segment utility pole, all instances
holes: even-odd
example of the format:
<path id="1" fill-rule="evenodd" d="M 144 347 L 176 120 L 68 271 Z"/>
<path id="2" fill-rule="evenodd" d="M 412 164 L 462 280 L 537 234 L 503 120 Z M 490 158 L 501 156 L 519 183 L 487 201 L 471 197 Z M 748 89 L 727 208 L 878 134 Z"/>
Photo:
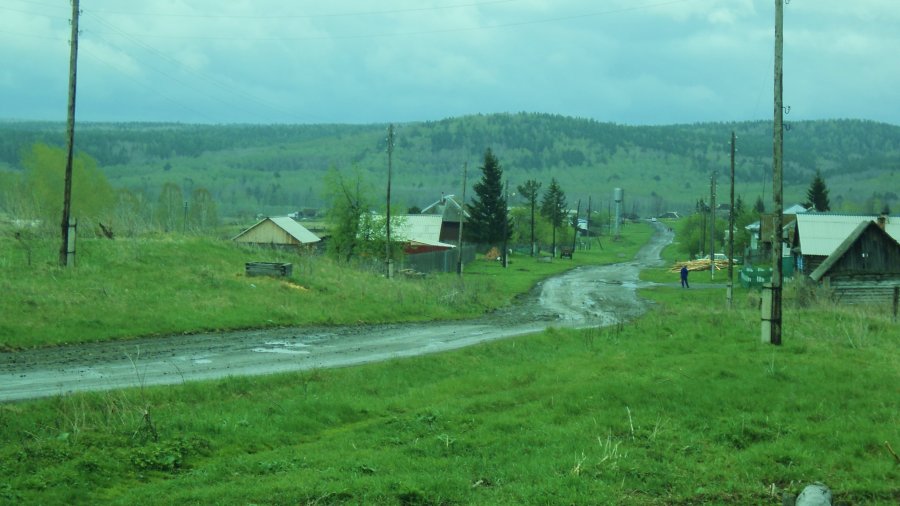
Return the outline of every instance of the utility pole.
<path id="1" fill-rule="evenodd" d="M 716 266 L 715 261 L 715 241 L 716 219 L 716 178 L 717 172 L 714 171 L 710 180 L 710 239 L 709 243 L 710 247 L 709 253 L 710 263 L 710 269 L 711 279 L 714 279 L 715 270 Z"/>
<path id="2" fill-rule="evenodd" d="M 576 212 L 575 219 L 574 217 L 573 224 L 574 224 L 572 249 L 571 250 L 573 255 L 576 248 L 577 235 L 578 231 L 578 220 L 580 213 L 580 198 L 577 203 Z"/>
<path id="3" fill-rule="evenodd" d="M 508 190 L 509 184 L 508 178 L 505 183 L 505 188 L 504 205 L 506 209 L 506 213 L 504 213 L 503 242 L 502 264 L 503 268 L 508 268 L 508 238 L 509 232 L 508 228 L 509 224 L 508 209 L 509 211 L 508 200 L 509 194 Z"/>
<path id="4" fill-rule="evenodd" d="M 592 208 L 592 199 L 590 195 L 589 197 L 586 218 L 586 230 L 588 235 L 588 239 L 587 243 L 589 249 L 590 243 L 590 223 Z"/>
<path id="5" fill-rule="evenodd" d="M 76 92 L 78 35 L 79 31 L 79 0 L 72 0 L 71 38 L 70 43 L 70 65 L 68 94 L 67 133 L 67 158 L 65 172 L 63 214 L 61 224 L 62 239 L 59 254 L 59 265 L 63 267 L 68 266 L 70 253 L 74 255 L 74 248 L 70 248 L 71 195 L 73 165 L 74 139 Z"/>
<path id="6" fill-rule="evenodd" d="M 734 248 L 735 200 L 734 190 L 735 184 L 735 134 L 732 130 L 730 150 L 730 180 L 731 178 L 730 190 L 729 236 L 728 265 L 727 300 L 727 309 L 733 309 L 733 270 Z"/>
<path id="7" fill-rule="evenodd" d="M 773 149 L 773 198 L 774 204 L 772 230 L 772 281 L 764 287 L 763 293 L 761 323 L 762 331 L 761 340 L 774 345 L 780 345 L 782 333 L 782 283 L 783 279 L 782 266 L 783 188 L 783 117 L 784 113 L 783 96 L 783 0 L 775 0 L 775 35 L 774 108 Z"/>
<path id="8" fill-rule="evenodd" d="M 462 191 L 462 199 L 460 204 L 459 217 L 458 243 L 457 268 L 457 273 L 461 278 L 463 270 L 462 251 L 463 224 L 465 220 L 465 197 L 467 182 L 467 161 L 464 164 L 463 184 Z"/>
<path id="9" fill-rule="evenodd" d="M 387 191 L 386 202 L 387 206 L 386 211 L 386 277 L 390 280 L 393 276 L 393 263 L 391 247 L 391 186 L 392 164 L 392 156 L 394 144 L 394 135 L 393 124 L 390 124 L 388 128 L 387 144 L 388 162 Z"/>

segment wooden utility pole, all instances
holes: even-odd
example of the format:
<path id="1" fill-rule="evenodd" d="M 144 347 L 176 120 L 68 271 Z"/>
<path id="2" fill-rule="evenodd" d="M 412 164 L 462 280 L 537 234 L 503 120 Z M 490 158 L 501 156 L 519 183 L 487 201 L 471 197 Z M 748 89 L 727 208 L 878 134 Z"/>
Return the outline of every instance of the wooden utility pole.
<path id="1" fill-rule="evenodd" d="M 62 239 L 59 254 L 59 265 L 63 267 L 69 265 L 69 254 L 74 252 L 70 246 L 71 194 L 73 166 L 75 114 L 77 70 L 77 55 L 79 27 L 79 0 L 72 0 L 71 38 L 70 43 L 70 64 L 68 96 L 67 131 L 67 158 L 65 172 L 63 214 L 61 224 Z"/>
<path id="2" fill-rule="evenodd" d="M 387 144 L 388 162 L 387 188 L 386 203 L 387 206 L 386 211 L 386 277 L 390 280 L 393 276 L 393 263 L 391 247 L 391 186 L 392 164 L 392 156 L 394 144 L 394 135 L 393 124 L 390 124 L 388 128 Z"/>
<path id="3" fill-rule="evenodd" d="M 465 198 L 467 182 L 467 163 L 465 161 L 464 166 L 462 194 L 462 199 L 460 203 L 459 216 L 458 244 L 457 267 L 457 273 L 461 278 L 463 270 L 462 251 L 463 224 L 465 220 Z"/>
<path id="4" fill-rule="evenodd" d="M 717 173 L 714 171 L 710 181 L 710 234 L 709 247 L 710 269 L 711 279 L 714 279 L 715 270 L 716 266 L 715 261 L 715 241 L 716 219 L 716 177 Z"/>
<path id="5" fill-rule="evenodd" d="M 590 195 L 589 197 L 587 210 L 586 217 L 586 231 L 588 235 L 588 239 L 587 243 L 590 247 L 590 223 L 592 208 L 592 199 Z"/>
<path id="6" fill-rule="evenodd" d="M 774 203 L 772 228 L 772 281 L 764 287 L 763 294 L 761 323 L 762 329 L 761 340 L 776 345 L 780 345 L 782 334 L 782 284 L 783 280 L 782 265 L 783 189 L 783 119 L 784 112 L 783 99 L 783 0 L 775 0 L 775 39 L 774 102 L 773 155 L 773 199 Z"/>
<path id="7" fill-rule="evenodd" d="M 728 272 L 727 293 L 727 309 L 733 309 L 733 270 L 734 248 L 735 201 L 734 189 L 735 183 L 735 134 L 733 130 L 731 136 L 730 155 L 730 201 L 729 226 Z"/>
<path id="8" fill-rule="evenodd" d="M 508 212 L 509 208 L 508 201 L 509 193 L 508 191 L 509 183 L 508 178 L 505 184 L 504 204 L 506 212 L 504 214 L 503 241 L 502 264 L 503 268 L 508 268 L 508 243 L 509 229 L 508 231 L 509 221 Z"/>
<path id="9" fill-rule="evenodd" d="M 577 235 L 578 231 L 578 220 L 580 213 L 580 198 L 577 203 L 576 212 L 575 219 L 574 217 L 573 224 L 574 224 L 572 249 L 571 250 L 573 255 L 576 248 Z"/>

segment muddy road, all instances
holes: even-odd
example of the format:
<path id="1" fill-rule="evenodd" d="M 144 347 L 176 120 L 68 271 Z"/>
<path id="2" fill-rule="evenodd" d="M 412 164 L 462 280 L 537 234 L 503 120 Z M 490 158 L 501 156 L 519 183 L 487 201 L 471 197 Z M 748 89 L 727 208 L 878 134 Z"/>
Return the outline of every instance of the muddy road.
<path id="1" fill-rule="evenodd" d="M 102 343 L 0 354 L 0 402 L 57 395 L 79 391 L 104 390 L 145 385 L 159 385 L 243 375 L 254 375 L 353 365 L 455 349 L 483 342 L 541 331 L 549 327 L 581 327 L 607 325 L 635 317 L 644 311 L 646 303 L 637 297 L 638 273 L 642 267 L 658 264 L 661 249 L 672 240 L 672 233 L 656 223 L 656 233 L 632 261 L 605 266 L 582 267 L 544 281 L 529 294 L 511 306 L 474 320 L 430 323 L 318 328 L 309 327 L 229 332 Z"/>

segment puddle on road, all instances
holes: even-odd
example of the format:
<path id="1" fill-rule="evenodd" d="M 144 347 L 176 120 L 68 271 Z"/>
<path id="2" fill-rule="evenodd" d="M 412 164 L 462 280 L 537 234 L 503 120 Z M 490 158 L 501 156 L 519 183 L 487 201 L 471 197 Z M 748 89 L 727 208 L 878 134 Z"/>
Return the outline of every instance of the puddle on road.
<path id="1" fill-rule="evenodd" d="M 310 351 L 295 348 L 307 348 L 311 346 L 307 343 L 282 341 L 267 341 L 263 343 L 269 347 L 259 347 L 250 349 L 252 352 L 261 353 L 270 353 L 296 355 L 309 355 Z"/>
<path id="2" fill-rule="evenodd" d="M 252 352 L 263 353 L 291 354 L 304 355 L 310 354 L 310 352 L 306 350 L 296 350 L 280 348 L 255 348 L 251 349 Z"/>

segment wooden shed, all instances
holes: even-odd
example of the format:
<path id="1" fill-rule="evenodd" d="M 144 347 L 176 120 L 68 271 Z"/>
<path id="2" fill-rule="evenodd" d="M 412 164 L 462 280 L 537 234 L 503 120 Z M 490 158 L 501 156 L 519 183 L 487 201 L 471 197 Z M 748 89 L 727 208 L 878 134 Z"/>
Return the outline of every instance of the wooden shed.
<path id="1" fill-rule="evenodd" d="M 267 217 L 242 232 L 233 238 L 235 242 L 286 248 L 296 248 L 311 247 L 321 239 L 293 219 L 289 217 Z"/>
<path id="2" fill-rule="evenodd" d="M 892 301 L 896 287 L 900 287 L 900 243 L 885 231 L 884 222 L 866 221 L 857 226 L 853 231 L 809 276 L 812 280 L 832 289 L 836 300 L 845 303 L 888 303 Z"/>

